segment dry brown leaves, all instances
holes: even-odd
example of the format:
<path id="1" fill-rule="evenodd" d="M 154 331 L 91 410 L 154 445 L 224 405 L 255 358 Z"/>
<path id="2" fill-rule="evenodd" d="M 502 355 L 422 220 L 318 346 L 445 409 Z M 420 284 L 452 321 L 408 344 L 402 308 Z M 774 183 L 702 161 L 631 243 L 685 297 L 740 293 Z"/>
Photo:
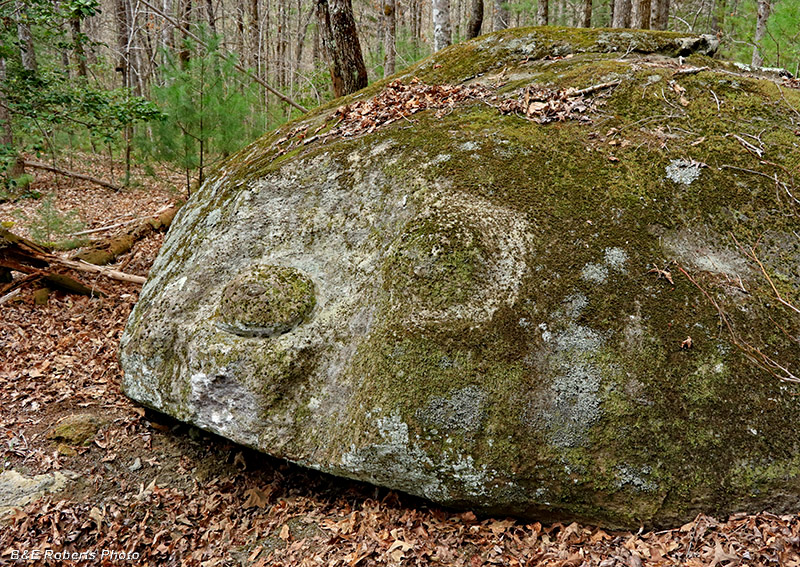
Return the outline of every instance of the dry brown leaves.
<path id="1" fill-rule="evenodd" d="M 43 194 L 57 193 L 56 205 L 61 212 L 77 210 L 81 219 L 89 229 L 111 225 L 151 214 L 168 204 L 175 202 L 181 195 L 168 187 L 168 183 L 180 187 L 180 180 L 173 178 L 164 169 L 158 172 L 158 181 L 141 173 L 135 174 L 132 179 L 134 187 L 118 193 L 81 181 L 38 170 L 30 169 L 36 178 L 29 190 Z M 36 199 L 25 199 L 14 202 L 0 202 L 0 221 L 14 223 L 13 232 L 25 237 L 30 237 L 25 221 L 19 219 L 20 214 L 30 218 L 36 218 L 36 210 L 42 203 Z M 114 164 L 114 175 L 107 161 L 83 154 L 79 154 L 71 160 L 65 160 L 58 165 L 100 178 L 114 180 L 121 174 L 123 165 L 119 163 Z M 93 233 L 92 238 L 102 238 L 108 236 L 108 232 Z"/>
<path id="2" fill-rule="evenodd" d="M 800 89 L 800 77 L 793 77 L 789 78 L 783 78 L 783 85 L 790 88 L 796 89 Z"/>
<path id="3" fill-rule="evenodd" d="M 527 119 L 540 124 L 544 124 L 556 121 L 576 120 L 581 122 L 590 123 L 591 119 L 589 114 L 595 111 L 602 102 L 589 97 L 595 92 L 618 85 L 619 80 L 582 89 L 551 90 L 537 85 L 529 85 L 520 90 L 516 96 L 502 101 L 495 106 L 502 114 L 513 114 L 523 116 Z"/>
<path id="4" fill-rule="evenodd" d="M 355 102 L 338 108 L 333 115 L 309 135 L 307 126 L 294 129 L 275 142 L 281 155 L 297 147 L 319 140 L 335 137 L 348 138 L 373 132 L 377 128 L 404 119 L 418 112 L 432 109 L 437 111 L 437 116 L 442 116 L 451 111 L 457 104 L 474 99 L 483 99 L 492 94 L 490 90 L 482 86 L 444 85 L 426 85 L 415 78 L 407 85 L 397 80 L 391 82 L 378 94 L 367 100 Z M 332 122 L 332 127 L 327 129 Z"/>

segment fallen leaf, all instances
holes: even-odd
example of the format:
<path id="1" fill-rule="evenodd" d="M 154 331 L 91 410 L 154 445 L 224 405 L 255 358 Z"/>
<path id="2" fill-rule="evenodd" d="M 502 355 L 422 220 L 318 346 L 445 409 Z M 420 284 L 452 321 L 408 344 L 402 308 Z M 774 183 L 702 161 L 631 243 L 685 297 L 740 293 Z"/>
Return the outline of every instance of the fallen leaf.
<path id="1" fill-rule="evenodd" d="M 252 488 L 244 491 L 244 496 L 246 496 L 246 500 L 242 507 L 246 508 L 250 508 L 254 507 L 263 508 L 267 506 L 272 491 L 264 491 L 258 488 Z"/>

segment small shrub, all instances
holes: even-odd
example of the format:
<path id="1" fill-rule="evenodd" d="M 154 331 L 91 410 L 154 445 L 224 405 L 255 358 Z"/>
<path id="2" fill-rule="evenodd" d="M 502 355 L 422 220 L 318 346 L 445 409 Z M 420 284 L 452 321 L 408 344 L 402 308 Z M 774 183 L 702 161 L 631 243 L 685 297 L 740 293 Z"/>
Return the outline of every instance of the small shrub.
<path id="1" fill-rule="evenodd" d="M 60 250 L 70 250 L 84 245 L 89 241 L 85 238 L 78 238 L 70 236 L 85 229 L 85 224 L 80 220 L 78 211 L 74 209 L 65 213 L 56 208 L 53 202 L 53 195 L 49 194 L 42 202 L 33 214 L 28 216 L 18 210 L 14 215 L 24 221 L 33 241 L 45 247 Z"/>

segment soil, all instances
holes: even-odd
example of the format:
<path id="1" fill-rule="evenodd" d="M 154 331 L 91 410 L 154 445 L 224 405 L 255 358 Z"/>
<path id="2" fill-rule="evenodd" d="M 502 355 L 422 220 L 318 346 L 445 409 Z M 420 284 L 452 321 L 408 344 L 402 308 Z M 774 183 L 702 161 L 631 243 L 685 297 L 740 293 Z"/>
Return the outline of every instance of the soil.
<path id="1" fill-rule="evenodd" d="M 116 351 L 121 332 L 140 289 L 138 285 L 99 278 L 104 297 L 84 297 L 52 292 L 46 305 L 34 305 L 35 288 L 27 287 L 14 299 L 0 306 L 0 456 L 3 468 L 30 476 L 58 471 L 73 471 L 68 487 L 18 509 L 0 521 L 0 565 L 179 565 L 211 567 L 221 565 L 449 565 L 640 566 L 682 565 L 693 566 L 771 565 L 800 566 L 800 515 L 742 514 L 717 519 L 702 515 L 684 526 L 662 532 L 608 532 L 593 526 L 538 523 L 445 510 L 406 495 L 317 473 L 252 451 L 134 404 L 121 393 Z M 184 195 L 170 189 L 170 176 L 137 176 L 135 187 L 119 193 L 38 172 L 30 191 L 55 194 L 54 202 L 63 212 L 76 208 L 90 229 L 153 213 Z M 53 426 L 65 416 L 90 413 L 104 423 L 88 445 L 69 446 L 47 436 Z M 154 233 L 120 258 L 113 267 L 132 274 L 147 275 L 164 236 Z M 11 214 L 18 208 L 33 214 L 39 201 L 29 199 L 0 203 L 0 221 L 15 222 L 14 231 L 25 235 L 25 225 Z M 76 161 L 92 164 L 92 175 L 111 177 L 110 166 L 99 160 Z"/>

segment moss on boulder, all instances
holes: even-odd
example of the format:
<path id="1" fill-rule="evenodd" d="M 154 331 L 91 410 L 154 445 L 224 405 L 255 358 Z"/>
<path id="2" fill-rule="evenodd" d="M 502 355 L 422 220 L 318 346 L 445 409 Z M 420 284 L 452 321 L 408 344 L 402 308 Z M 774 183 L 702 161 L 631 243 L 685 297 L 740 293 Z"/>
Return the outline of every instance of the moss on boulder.
<path id="1" fill-rule="evenodd" d="M 678 524 L 702 513 L 800 508 L 800 364 L 800 204 L 793 177 L 800 167 L 800 142 L 792 118 L 800 108 L 800 93 L 773 77 L 712 59 L 714 39 L 669 33 L 537 28 L 494 33 L 445 50 L 394 77 L 405 82 L 483 85 L 491 95 L 374 128 L 352 125 L 349 134 L 308 141 L 299 132 L 331 132 L 335 106 L 322 107 L 258 141 L 224 164 L 179 213 L 127 326 L 121 349 L 125 392 L 146 405 L 263 451 L 310 467 L 424 496 L 445 505 L 545 519 L 581 519 L 613 527 Z M 527 87 L 554 90 L 553 109 L 580 89 L 608 84 L 581 99 L 563 119 L 545 125 L 499 109 L 510 100 L 522 105 Z M 382 81 L 336 104 L 368 101 L 387 85 Z"/>
<path id="2" fill-rule="evenodd" d="M 226 330 L 244 336 L 271 336 L 287 332 L 303 322 L 311 313 L 315 304 L 313 282 L 307 277 L 292 268 L 277 266 L 250 266 L 226 285 L 220 301 L 219 312 L 220 323 Z"/>

